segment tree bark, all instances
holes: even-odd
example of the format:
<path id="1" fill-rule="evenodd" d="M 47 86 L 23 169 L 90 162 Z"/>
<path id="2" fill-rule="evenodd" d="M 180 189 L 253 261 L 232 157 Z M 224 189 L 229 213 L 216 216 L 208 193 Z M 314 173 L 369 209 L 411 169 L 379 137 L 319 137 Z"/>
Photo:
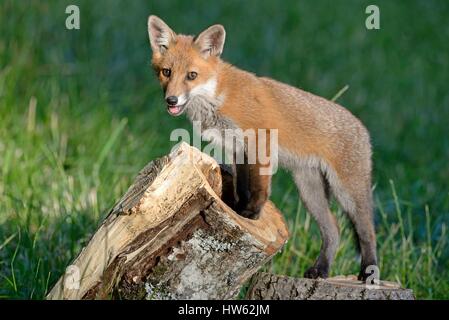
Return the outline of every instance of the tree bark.
<path id="1" fill-rule="evenodd" d="M 362 282 L 357 280 L 355 276 L 339 276 L 327 279 L 320 279 L 316 280 L 300 278 L 296 278 L 259 272 L 255 274 L 251 280 L 251 284 L 246 297 L 247 299 L 256 300 L 414 300 L 414 296 L 412 290 L 408 289 L 403 289 L 396 283 L 385 281 L 381 281 L 378 287 L 368 287 Z"/>
<path id="2" fill-rule="evenodd" d="M 244 283 L 285 244 L 288 238 L 288 229 L 282 216 L 270 201 L 266 204 L 259 220 L 249 220 L 236 214 L 220 197 L 229 198 L 233 195 L 232 179 L 213 159 L 183 142 L 178 148 L 168 155 L 150 163 L 140 172 L 132 186 L 112 210 L 97 230 L 89 242 L 49 293 L 47 299 L 230 299 L 235 297 Z"/>

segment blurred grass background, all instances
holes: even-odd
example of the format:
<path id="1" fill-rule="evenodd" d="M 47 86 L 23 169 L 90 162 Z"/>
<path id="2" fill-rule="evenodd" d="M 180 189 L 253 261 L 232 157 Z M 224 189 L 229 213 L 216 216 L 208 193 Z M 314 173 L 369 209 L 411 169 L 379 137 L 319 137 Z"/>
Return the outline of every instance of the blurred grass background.
<path id="1" fill-rule="evenodd" d="M 168 140 L 170 132 L 178 127 L 191 128 L 186 118 L 172 118 L 166 112 L 160 89 L 151 69 L 146 23 L 149 14 L 159 15 L 177 32 L 195 34 L 214 23 L 222 23 L 228 32 L 223 58 L 241 68 L 286 82 L 330 99 L 346 84 L 350 88 L 337 100 L 362 120 L 371 132 L 374 151 L 374 175 L 379 256 L 382 278 L 395 281 L 414 290 L 418 298 L 449 298 L 449 253 L 447 239 L 447 227 L 449 220 L 449 128 L 448 62 L 449 58 L 449 2 L 443 0 L 401 1 L 375 1 L 381 12 L 381 30 L 371 31 L 365 29 L 365 9 L 372 1 L 285 0 L 280 3 L 273 1 L 105 1 L 24 1 L 0 0 L 0 298 L 42 298 L 86 242 L 102 217 L 127 188 L 138 171 L 150 160 L 167 153 L 174 144 Z M 292 179 L 283 171 L 274 178 L 272 199 L 284 213 L 293 236 L 285 248 L 265 269 L 293 276 L 301 276 L 319 252 L 320 240 L 317 228 L 300 204 Z M 348 222 L 335 206 L 343 235 L 332 275 L 357 273 L 359 267 Z M 81 13 L 81 30 L 65 29 L 65 7 L 71 4 L 79 5 Z"/>

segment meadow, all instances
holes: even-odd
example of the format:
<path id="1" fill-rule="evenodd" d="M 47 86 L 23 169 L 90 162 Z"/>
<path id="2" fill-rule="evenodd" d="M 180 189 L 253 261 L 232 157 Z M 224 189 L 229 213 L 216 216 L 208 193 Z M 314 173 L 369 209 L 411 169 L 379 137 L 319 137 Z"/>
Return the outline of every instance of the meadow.
<path id="1" fill-rule="evenodd" d="M 259 75 L 269 76 L 330 99 L 347 86 L 337 101 L 361 119 L 370 131 L 373 143 L 375 215 L 381 278 L 397 282 L 414 290 L 417 297 L 423 299 L 449 299 L 449 245 L 448 240 L 449 208 L 449 95 L 448 91 L 449 75 L 449 2 L 443 0 L 415 1 L 375 1 L 381 12 L 381 30 L 366 30 L 365 25 L 367 1 L 291 0 L 281 1 L 127 1 L 32 1 L 1 0 L 0 5 L 0 299 L 42 299 L 90 237 L 105 214 L 126 190 L 139 170 L 150 160 L 168 153 L 174 143 L 169 141 L 170 132 L 177 128 L 191 128 L 186 117 L 174 118 L 167 114 L 159 85 L 150 66 L 150 53 L 146 23 L 149 14 L 159 15 L 177 32 L 196 34 L 215 22 L 223 24 L 228 32 L 223 59 Z M 272 199 L 284 214 L 289 225 L 291 238 L 286 247 L 263 269 L 292 276 L 301 276 L 317 255 L 321 243 L 317 227 L 300 203 L 292 178 L 282 170 L 274 177 Z M 349 222 L 334 204 L 342 232 L 341 243 L 331 275 L 358 273 L 359 265 Z M 65 9 L 68 4 L 77 4 L 81 12 L 81 30 L 67 30 Z"/>

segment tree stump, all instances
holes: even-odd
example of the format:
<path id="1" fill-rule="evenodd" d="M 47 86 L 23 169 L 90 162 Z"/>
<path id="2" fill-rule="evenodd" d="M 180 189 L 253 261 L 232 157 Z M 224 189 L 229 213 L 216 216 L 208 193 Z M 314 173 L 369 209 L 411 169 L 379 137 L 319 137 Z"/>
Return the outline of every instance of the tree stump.
<path id="1" fill-rule="evenodd" d="M 168 155 L 150 163 L 140 172 L 132 186 L 112 210 L 80 253 L 49 293 L 47 299 L 230 299 L 235 297 L 244 283 L 285 244 L 288 238 L 288 229 L 280 212 L 269 201 L 264 208 L 259 220 L 250 220 L 237 215 L 221 198 L 232 195 L 231 179 L 225 172 L 222 180 L 222 171 L 215 160 L 182 142 L 175 150 Z"/>
<path id="2" fill-rule="evenodd" d="M 381 281 L 377 287 L 373 286 L 366 286 L 364 282 L 358 281 L 356 276 L 339 276 L 331 278 L 314 280 L 312 279 L 296 278 L 259 272 L 255 274 L 252 279 L 246 298 L 253 300 L 414 300 L 414 296 L 412 290 L 408 289 L 403 289 L 397 284 L 393 282 Z"/>

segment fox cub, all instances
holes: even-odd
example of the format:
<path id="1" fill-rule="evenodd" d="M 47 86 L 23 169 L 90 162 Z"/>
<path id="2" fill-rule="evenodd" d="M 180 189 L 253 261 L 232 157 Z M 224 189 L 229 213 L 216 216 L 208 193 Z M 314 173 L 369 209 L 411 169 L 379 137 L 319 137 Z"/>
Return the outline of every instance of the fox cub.
<path id="1" fill-rule="evenodd" d="M 361 122 L 346 109 L 335 103 L 283 83 L 238 69 L 220 59 L 225 41 L 225 28 L 221 25 L 213 25 L 195 37 L 175 33 L 159 18 L 153 15 L 148 18 L 148 29 L 152 55 L 152 64 L 163 89 L 169 114 L 176 117 L 184 113 L 193 121 L 200 121 L 203 128 L 217 128 L 221 130 L 228 128 L 253 129 L 277 129 L 278 139 L 277 157 L 279 165 L 291 171 L 298 188 L 302 202 L 318 224 L 322 240 L 321 251 L 314 265 L 305 272 L 305 278 L 327 277 L 339 243 L 339 231 L 337 223 L 329 208 L 329 199 L 332 194 L 348 215 L 355 228 L 361 253 L 361 270 L 358 279 L 365 280 L 370 274 L 365 268 L 377 265 L 376 241 L 372 212 L 371 171 L 371 148 L 369 134 Z M 269 196 L 271 180 L 271 174 L 260 174 L 262 164 L 257 157 L 255 162 L 236 165 L 237 187 L 237 198 L 236 211 L 244 217 L 256 219 Z M 218 137 L 204 137 L 218 143 Z M 256 143 L 262 143 L 257 135 Z"/>

